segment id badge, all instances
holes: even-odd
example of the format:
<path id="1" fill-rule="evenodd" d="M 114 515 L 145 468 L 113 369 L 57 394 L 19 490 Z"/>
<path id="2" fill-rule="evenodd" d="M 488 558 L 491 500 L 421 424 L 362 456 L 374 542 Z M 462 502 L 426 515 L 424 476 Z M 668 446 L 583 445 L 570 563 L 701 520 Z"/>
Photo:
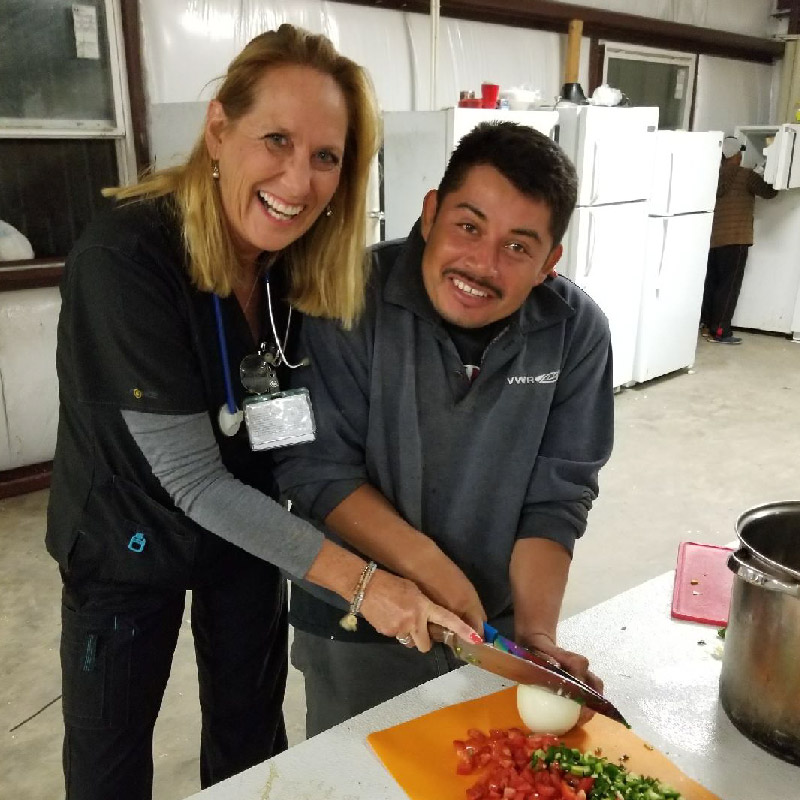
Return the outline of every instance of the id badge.
<path id="1" fill-rule="evenodd" d="M 244 403 L 243 411 L 251 447 L 255 451 L 266 450 L 315 441 L 315 424 L 310 395 L 307 389 L 300 388 L 266 395 L 259 395 L 247 398 Z"/>

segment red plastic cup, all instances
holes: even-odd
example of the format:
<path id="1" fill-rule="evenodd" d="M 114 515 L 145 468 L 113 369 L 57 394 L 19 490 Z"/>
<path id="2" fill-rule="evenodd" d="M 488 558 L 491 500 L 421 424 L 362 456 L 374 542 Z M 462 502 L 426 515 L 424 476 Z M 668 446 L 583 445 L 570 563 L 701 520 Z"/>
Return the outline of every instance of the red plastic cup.
<path id="1" fill-rule="evenodd" d="M 491 83 L 481 83 L 481 107 L 487 109 L 492 109 L 496 108 L 499 94 L 499 85 Z"/>

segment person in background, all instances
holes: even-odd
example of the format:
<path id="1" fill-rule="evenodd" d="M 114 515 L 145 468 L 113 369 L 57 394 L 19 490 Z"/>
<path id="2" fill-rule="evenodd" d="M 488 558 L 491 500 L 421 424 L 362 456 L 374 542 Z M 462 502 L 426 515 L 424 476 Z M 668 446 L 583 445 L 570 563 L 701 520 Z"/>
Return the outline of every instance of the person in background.
<path id="1" fill-rule="evenodd" d="M 763 180 L 763 168 L 748 169 L 741 166 L 743 147 L 737 137 L 729 136 L 723 140 L 722 155 L 714 214 L 701 314 L 701 325 L 709 342 L 737 345 L 743 340 L 733 334 L 731 325 L 742 284 L 749 248 L 753 243 L 753 224 L 755 196 L 771 200 L 778 192 Z"/>
<path id="2" fill-rule="evenodd" d="M 278 469 L 279 484 L 301 513 L 324 523 L 330 535 L 419 585 L 429 595 L 477 628 L 486 620 L 505 635 L 548 654 L 599 689 L 603 684 L 589 672 L 587 660 L 556 645 L 556 628 L 575 540 L 585 532 L 587 515 L 598 490 L 597 473 L 610 455 L 613 436 L 612 364 L 608 323 L 596 304 L 568 279 L 549 275 L 562 253 L 561 242 L 577 199 L 575 169 L 556 143 L 529 127 L 507 122 L 481 125 L 460 140 L 438 189 L 425 195 L 421 216 L 406 240 L 383 243 L 372 249 L 373 271 L 364 317 L 349 332 L 333 320 L 307 320 L 301 336 L 312 366 L 295 377 L 315 395 L 320 435 L 316 442 L 282 452 Z M 304 586 L 293 585 L 290 618 L 295 630 L 291 661 L 305 677 L 308 736 L 461 665 L 441 643 L 425 654 L 407 648 L 428 634 L 413 626 L 395 640 L 365 626 L 350 634 L 336 623 L 341 611 Z"/>
<path id="3" fill-rule="evenodd" d="M 286 749 L 282 706 L 287 668 L 286 584 L 278 568 L 328 588 L 349 604 L 351 628 L 359 613 L 388 637 L 437 622 L 471 637 L 476 634 L 456 616 L 431 602 L 416 586 L 327 541 L 318 530 L 279 506 L 269 451 L 252 451 L 238 410 L 244 398 L 239 366 L 249 382 L 269 372 L 285 383 L 293 358 L 300 311 L 350 326 L 363 307 L 367 262 L 364 256 L 365 190 L 380 132 L 369 77 L 357 64 L 339 55 L 327 39 L 286 25 L 254 38 L 233 61 L 208 109 L 204 129 L 185 164 L 151 174 L 138 185 L 112 192 L 123 202 L 90 224 L 66 261 L 56 350 L 61 408 L 45 539 L 63 577 L 61 657 L 65 732 L 63 755 L 67 800 L 145 800 L 152 796 L 152 737 L 183 618 L 186 590 L 192 590 L 191 618 L 198 669 L 202 718 L 200 776 L 204 788 Z M 416 640 L 421 649 L 431 646 L 424 635 Z"/>

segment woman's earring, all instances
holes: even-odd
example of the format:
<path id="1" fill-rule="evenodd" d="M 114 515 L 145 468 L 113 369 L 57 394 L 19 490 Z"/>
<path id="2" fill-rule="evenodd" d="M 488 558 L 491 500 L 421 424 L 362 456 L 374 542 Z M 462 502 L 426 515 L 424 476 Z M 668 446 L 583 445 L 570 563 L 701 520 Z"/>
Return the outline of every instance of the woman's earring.
<path id="1" fill-rule="evenodd" d="M 212 178 L 215 180 L 219 180 L 220 176 L 219 163 L 217 160 L 212 160 Z"/>
<path id="2" fill-rule="evenodd" d="M 330 205 L 327 205 L 325 211 L 325 216 L 329 218 L 333 215 L 333 211 Z"/>

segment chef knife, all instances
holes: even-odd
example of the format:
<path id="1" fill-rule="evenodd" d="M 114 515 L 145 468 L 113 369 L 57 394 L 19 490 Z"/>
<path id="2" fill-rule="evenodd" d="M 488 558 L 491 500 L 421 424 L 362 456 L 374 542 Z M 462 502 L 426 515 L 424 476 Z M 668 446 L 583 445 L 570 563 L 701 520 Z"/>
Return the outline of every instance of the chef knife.
<path id="1" fill-rule="evenodd" d="M 431 623 L 429 629 L 432 638 L 450 648 L 459 659 L 517 683 L 537 685 L 569 698 L 630 728 L 623 716 L 613 704 L 590 686 L 554 664 L 545 656 L 522 647 L 500 635 L 489 626 L 486 632 L 489 639 L 494 638 L 494 643 L 473 644 L 459 637 L 451 631 Z"/>

